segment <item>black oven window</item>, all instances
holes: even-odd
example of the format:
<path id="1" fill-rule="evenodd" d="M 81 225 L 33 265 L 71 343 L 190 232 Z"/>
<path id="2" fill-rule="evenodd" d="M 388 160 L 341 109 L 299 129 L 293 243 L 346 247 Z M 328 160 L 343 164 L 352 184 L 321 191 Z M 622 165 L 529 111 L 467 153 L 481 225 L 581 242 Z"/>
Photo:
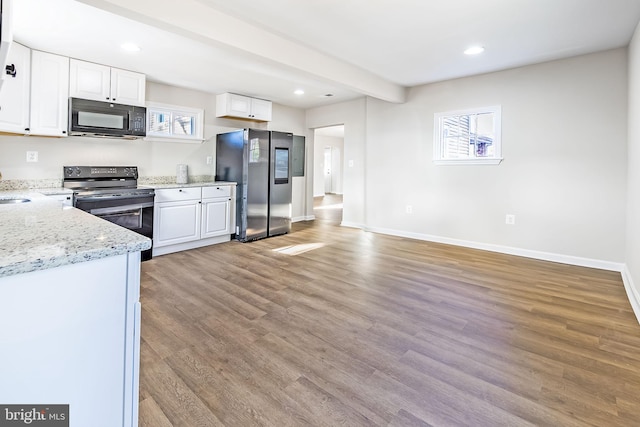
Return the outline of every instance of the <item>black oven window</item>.
<path id="1" fill-rule="evenodd" d="M 132 230 L 136 230 L 142 228 L 142 210 L 140 209 L 133 210 L 124 212 L 96 215 L 102 218 L 113 223 Z"/>

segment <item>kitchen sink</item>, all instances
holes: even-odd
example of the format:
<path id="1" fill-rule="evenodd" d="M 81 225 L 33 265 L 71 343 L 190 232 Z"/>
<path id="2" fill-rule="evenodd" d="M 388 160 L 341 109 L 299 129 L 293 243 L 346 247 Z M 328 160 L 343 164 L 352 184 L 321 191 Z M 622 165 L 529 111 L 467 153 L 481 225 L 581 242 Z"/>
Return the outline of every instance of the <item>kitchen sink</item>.
<path id="1" fill-rule="evenodd" d="M 0 199 L 0 204 L 16 204 L 30 202 L 31 200 L 32 199 L 24 198 L 7 198 L 3 199 Z"/>

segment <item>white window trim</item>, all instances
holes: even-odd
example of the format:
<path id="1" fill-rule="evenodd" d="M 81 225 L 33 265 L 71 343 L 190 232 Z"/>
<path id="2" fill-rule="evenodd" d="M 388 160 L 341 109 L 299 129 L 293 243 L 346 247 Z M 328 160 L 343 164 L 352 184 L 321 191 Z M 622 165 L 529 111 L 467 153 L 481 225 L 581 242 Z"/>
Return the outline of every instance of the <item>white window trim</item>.
<path id="1" fill-rule="evenodd" d="M 146 102 L 147 114 L 147 135 L 144 139 L 145 141 L 160 142 L 200 143 L 204 142 L 204 109 L 194 108 L 174 105 L 152 102 Z M 155 112 L 161 112 L 172 115 L 177 114 L 191 115 L 195 117 L 195 132 L 193 136 L 186 136 L 184 135 L 176 136 L 172 134 L 168 135 L 159 133 L 150 132 L 148 128 L 150 121 L 150 115 L 152 111 Z"/>
<path id="2" fill-rule="evenodd" d="M 437 165 L 495 165 L 500 164 L 503 159 L 502 155 L 501 132 L 501 105 L 495 105 L 493 106 L 467 109 L 438 113 L 434 114 L 433 160 L 433 163 Z M 495 156 L 488 158 L 447 159 L 443 159 L 441 135 L 441 118 L 451 116 L 467 115 L 487 112 L 494 113 L 495 126 L 496 132 L 494 136 L 494 148 Z"/>

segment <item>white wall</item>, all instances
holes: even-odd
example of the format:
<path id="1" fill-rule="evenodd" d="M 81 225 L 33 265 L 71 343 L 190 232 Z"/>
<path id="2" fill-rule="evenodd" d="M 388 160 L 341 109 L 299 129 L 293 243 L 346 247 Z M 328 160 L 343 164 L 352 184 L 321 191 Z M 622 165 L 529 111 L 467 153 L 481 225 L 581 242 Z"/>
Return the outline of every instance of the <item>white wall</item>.
<path id="1" fill-rule="evenodd" d="M 307 134 L 305 126 L 305 111 L 300 109 L 283 106 L 278 104 L 273 104 L 273 120 L 267 124 L 269 130 L 290 132 L 296 135 L 305 136 L 305 139 Z M 293 177 L 292 182 L 292 221 L 306 220 L 309 214 L 306 211 L 306 199 L 311 196 L 307 194 L 306 188 L 306 184 L 309 174 L 308 170 L 305 170 L 305 176 L 301 177 Z"/>
<path id="2" fill-rule="evenodd" d="M 628 107 L 628 191 L 626 245 L 625 257 L 626 261 L 626 268 L 623 274 L 629 295 L 637 317 L 640 319 L 640 119 L 640 23 L 629 47 L 629 78 Z"/>
<path id="3" fill-rule="evenodd" d="M 364 227 L 366 222 L 365 213 L 365 190 L 366 186 L 365 177 L 365 150 L 367 142 L 366 123 L 366 99 L 362 98 L 352 101 L 339 103 L 307 110 L 307 128 L 312 129 L 344 124 L 345 128 L 344 141 L 343 172 L 343 217 L 342 224 L 347 226 Z M 314 151 L 316 146 L 312 131 L 306 141 Z M 313 179 L 307 180 L 308 194 L 313 194 Z M 307 212 L 313 212 L 312 198 L 307 201 Z M 313 158 L 307 160 L 307 165 L 315 163 Z M 349 161 L 353 161 L 353 166 L 348 166 Z"/>
<path id="4" fill-rule="evenodd" d="M 177 164 L 183 163 L 189 165 L 189 175 L 213 175 L 215 171 L 215 161 L 210 165 L 205 164 L 207 156 L 215 156 L 215 137 L 217 133 L 248 127 L 286 131 L 305 136 L 305 110 L 273 104 L 273 121 L 264 123 L 215 117 L 215 95 L 151 82 L 147 82 L 146 99 L 150 101 L 205 109 L 205 142 L 201 144 L 192 144 L 169 142 L 153 142 L 140 140 L 130 141 L 79 137 L 55 138 L 12 136 L 0 136 L 0 171 L 4 180 L 62 179 L 62 166 L 67 165 L 138 165 L 141 176 L 175 176 Z M 295 218 L 305 211 L 307 198 L 305 177 L 293 179 L 294 194 L 292 210 Z M 39 163 L 26 163 L 26 151 L 39 151 Z"/>
<path id="5" fill-rule="evenodd" d="M 625 259 L 627 172 L 627 49 L 617 49 L 579 57 L 412 88 L 405 104 L 393 104 L 371 98 L 308 111 L 307 123 L 310 128 L 345 122 L 345 162 L 354 158 L 356 168 L 345 167 L 345 214 L 350 213 L 348 221 L 355 226 L 358 222 L 370 230 L 454 243 L 606 268 L 620 268 Z M 502 105 L 503 145 L 504 162 L 497 166 L 434 166 L 433 161 L 433 113 L 495 104 Z M 347 203 L 352 196 L 364 205 L 362 212 Z M 505 224 L 506 213 L 516 215 L 516 225 Z M 412 215 L 405 212 L 407 205 L 413 206 Z"/>
<path id="6" fill-rule="evenodd" d="M 618 263 L 624 262 L 626 191 L 627 61 L 625 48 L 595 54 L 413 88 L 407 103 L 398 105 L 369 99 L 367 105 L 366 180 L 367 226 L 373 229 L 410 233 L 427 238 L 436 237 Z M 432 163 L 434 113 L 490 105 L 502 105 L 502 136 L 504 161 L 499 166 L 437 166 Z M 506 213 L 516 215 L 516 225 L 505 224 Z M 405 213 L 405 205 L 413 205 L 413 214 Z"/>
<path id="7" fill-rule="evenodd" d="M 216 98 L 209 94 L 147 82 L 147 100 L 205 109 L 205 136 L 208 140 L 202 144 L 184 144 L 168 142 L 151 142 L 140 140 L 130 141 L 79 137 L 55 138 L 8 136 L 0 136 L 1 153 L 0 168 L 4 179 L 62 179 L 62 165 L 135 165 L 139 166 L 141 176 L 156 176 L 175 175 L 176 164 L 185 163 L 189 165 L 191 175 L 203 175 L 212 174 L 214 165 L 206 165 L 206 157 L 212 155 L 215 145 L 215 133 L 229 129 L 223 126 L 217 126 L 214 111 Z M 26 163 L 25 154 L 27 150 L 39 151 L 39 163 Z"/>
<path id="8" fill-rule="evenodd" d="M 190 175 L 209 175 L 214 173 L 215 165 L 206 165 L 206 157 L 215 154 L 215 137 L 217 133 L 248 127 L 267 128 L 277 130 L 287 130 L 297 134 L 304 134 L 304 110 L 280 106 L 274 103 L 273 115 L 274 121 L 267 123 L 252 122 L 241 120 L 215 118 L 215 95 L 151 82 L 147 82 L 146 99 L 152 101 L 205 109 L 205 142 L 201 144 L 190 144 L 170 142 L 152 142 L 140 140 L 130 141 L 79 137 L 55 138 L 12 136 L 0 136 L 0 170 L 5 180 L 14 179 L 62 179 L 62 166 L 73 164 L 138 165 L 142 176 L 160 176 L 175 175 L 176 164 L 183 163 L 188 164 Z M 26 163 L 26 152 L 28 151 L 39 151 L 39 163 Z"/>

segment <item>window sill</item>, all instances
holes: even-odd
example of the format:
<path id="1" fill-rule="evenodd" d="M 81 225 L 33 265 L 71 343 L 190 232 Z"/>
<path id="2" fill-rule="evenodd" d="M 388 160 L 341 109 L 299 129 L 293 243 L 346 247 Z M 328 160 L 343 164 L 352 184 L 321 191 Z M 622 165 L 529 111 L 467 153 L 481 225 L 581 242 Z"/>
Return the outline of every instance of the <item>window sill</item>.
<path id="1" fill-rule="evenodd" d="M 148 142 L 168 142 L 181 143 L 202 144 L 204 141 L 204 139 L 192 138 L 167 137 L 152 136 L 148 136 L 142 139 Z"/>
<path id="2" fill-rule="evenodd" d="M 493 158 L 489 159 L 433 159 L 434 164 L 439 165 L 496 165 L 500 164 L 503 158 Z"/>

